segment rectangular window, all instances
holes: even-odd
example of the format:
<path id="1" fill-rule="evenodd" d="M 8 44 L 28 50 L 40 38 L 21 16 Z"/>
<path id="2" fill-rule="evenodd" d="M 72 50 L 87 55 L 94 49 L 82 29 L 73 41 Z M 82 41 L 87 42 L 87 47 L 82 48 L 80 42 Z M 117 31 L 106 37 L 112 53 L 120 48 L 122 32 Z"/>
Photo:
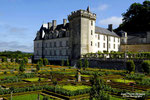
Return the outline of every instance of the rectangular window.
<path id="1" fill-rule="evenodd" d="M 62 55 L 62 52 L 61 49 L 59 54 Z"/>
<path id="2" fill-rule="evenodd" d="M 91 35 L 93 35 L 93 30 L 91 30 Z"/>
<path id="3" fill-rule="evenodd" d="M 56 42 L 54 42 L 54 47 L 56 47 Z"/>
<path id="4" fill-rule="evenodd" d="M 92 40 L 91 42 L 91 47 L 92 45 Z"/>
<path id="5" fill-rule="evenodd" d="M 104 36 L 104 42 L 105 40 L 105 34 Z"/>
<path id="6" fill-rule="evenodd" d="M 49 50 L 49 55 L 51 55 L 51 50 Z"/>
<path id="7" fill-rule="evenodd" d="M 119 39 L 118 37 L 118 41 L 119 43 Z"/>
<path id="8" fill-rule="evenodd" d="M 115 43 L 114 45 L 114 50 L 115 48 Z"/>
<path id="9" fill-rule="evenodd" d="M 111 37 L 108 37 L 109 42 L 111 39 Z"/>
<path id="10" fill-rule="evenodd" d="M 62 42 L 60 40 L 60 47 L 62 47 Z"/>
<path id="11" fill-rule="evenodd" d="M 52 47 L 52 43 L 50 42 L 49 46 L 50 44 L 50 49 Z"/>
<path id="12" fill-rule="evenodd" d="M 54 47 L 53 42 L 51 42 L 51 47 Z"/>
<path id="13" fill-rule="evenodd" d="M 68 50 L 66 50 L 66 57 L 68 54 Z"/>
<path id="14" fill-rule="evenodd" d="M 39 55 L 38 50 L 37 51 L 37 55 Z"/>
<path id="15" fill-rule="evenodd" d="M 110 46 L 110 42 L 109 44 L 109 48 L 112 48 Z"/>
<path id="16" fill-rule="evenodd" d="M 56 50 L 54 50 L 54 56 L 56 56 Z"/>
<path id="17" fill-rule="evenodd" d="M 66 46 L 69 46 L 69 42 L 67 40 L 66 42 Z"/>
<path id="18" fill-rule="evenodd" d="M 100 48 L 100 43 L 98 41 L 98 48 Z"/>
<path id="19" fill-rule="evenodd" d="M 105 48 L 105 43 L 103 43 L 103 48 Z"/>
<path id="20" fill-rule="evenodd" d="M 114 43 L 115 41 L 115 36 L 114 38 Z"/>
<path id="21" fill-rule="evenodd" d="M 45 43 L 45 47 L 47 47 L 47 43 Z"/>
<path id="22" fill-rule="evenodd" d="M 39 43 L 37 43 L 37 49 L 39 47 Z"/>
<path id="23" fill-rule="evenodd" d="M 45 55 L 47 55 L 47 50 L 45 50 Z"/>
<path id="24" fill-rule="evenodd" d="M 98 40 L 100 40 L 100 35 L 98 33 Z"/>
<path id="25" fill-rule="evenodd" d="M 93 26 L 93 21 L 91 21 L 91 26 Z"/>

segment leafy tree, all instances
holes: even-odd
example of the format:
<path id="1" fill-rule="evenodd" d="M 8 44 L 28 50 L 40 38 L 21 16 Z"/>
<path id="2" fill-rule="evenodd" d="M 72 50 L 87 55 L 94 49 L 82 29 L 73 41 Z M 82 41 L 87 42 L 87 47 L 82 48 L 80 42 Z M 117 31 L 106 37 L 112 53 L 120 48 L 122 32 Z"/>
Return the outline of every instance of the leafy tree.
<path id="1" fill-rule="evenodd" d="M 89 63 L 87 59 L 85 59 L 84 62 L 84 67 L 87 68 L 89 67 Z"/>
<path id="2" fill-rule="evenodd" d="M 40 62 L 38 62 L 36 66 L 36 70 L 39 71 L 41 66 L 42 66 Z"/>
<path id="3" fill-rule="evenodd" d="M 126 64 L 126 67 L 129 73 L 131 73 L 133 71 L 134 73 L 135 69 L 135 65 L 133 61 L 134 60 L 128 60 Z"/>
<path id="4" fill-rule="evenodd" d="M 69 59 L 67 59 L 67 66 L 71 65 L 69 63 Z"/>
<path id="5" fill-rule="evenodd" d="M 115 31 L 118 31 L 123 30 L 129 32 L 133 32 L 144 31 L 148 31 L 150 26 L 150 16 L 149 18 L 150 14 L 150 1 L 146 0 L 142 3 L 144 4 L 137 3 L 133 3 L 129 8 L 129 9 L 126 10 L 128 11 L 122 14 L 123 18 L 123 23 L 121 24 L 120 25 Z"/>
<path id="6" fill-rule="evenodd" d="M 41 57 L 38 62 L 43 65 L 43 59 Z"/>
<path id="7" fill-rule="evenodd" d="M 143 71 L 144 72 L 150 74 L 150 60 L 146 60 L 144 61 L 143 61 L 141 66 Z"/>
<path id="8" fill-rule="evenodd" d="M 20 66 L 19 65 L 19 70 L 20 72 L 24 72 L 25 70 L 25 65 L 23 60 L 22 59 Z"/>
<path id="9" fill-rule="evenodd" d="M 28 62 L 28 58 L 26 57 L 24 57 L 23 60 L 26 65 Z"/>
<path id="10" fill-rule="evenodd" d="M 61 66 L 64 66 L 64 60 L 61 61 Z"/>
<path id="11" fill-rule="evenodd" d="M 43 63 L 45 66 L 48 65 L 48 60 L 49 59 L 45 58 L 43 59 Z"/>
<path id="12" fill-rule="evenodd" d="M 96 74 L 94 76 L 90 81 L 92 85 L 92 87 L 90 93 L 90 100 L 109 100 L 110 98 L 110 96 L 104 92 L 104 85 L 105 87 L 103 80 L 97 77 L 99 76 Z"/>
<path id="13" fill-rule="evenodd" d="M 81 69 L 82 67 L 82 60 L 80 58 L 77 63 L 77 68 Z"/>
<path id="14" fill-rule="evenodd" d="M 7 58 L 6 57 L 2 57 L 2 62 L 7 62 Z"/>
<path id="15" fill-rule="evenodd" d="M 18 56 L 15 60 L 16 63 L 19 63 L 19 59 Z"/>
<path id="16" fill-rule="evenodd" d="M 14 59 L 12 57 L 10 61 L 13 62 L 14 62 Z"/>

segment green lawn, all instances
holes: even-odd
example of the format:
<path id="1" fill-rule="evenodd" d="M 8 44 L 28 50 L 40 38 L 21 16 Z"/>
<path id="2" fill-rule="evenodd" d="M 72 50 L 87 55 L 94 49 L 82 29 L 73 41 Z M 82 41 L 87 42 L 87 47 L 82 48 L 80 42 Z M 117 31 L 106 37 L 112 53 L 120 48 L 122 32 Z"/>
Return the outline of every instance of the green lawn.
<path id="1" fill-rule="evenodd" d="M 25 79 L 23 80 L 34 82 L 34 81 L 38 81 L 40 79 L 38 78 L 27 78 L 29 79 Z M 41 82 L 43 80 L 45 80 L 45 78 L 41 78 Z"/>
<path id="2" fill-rule="evenodd" d="M 66 85 L 64 86 L 62 86 L 62 88 L 67 90 L 74 91 L 87 88 L 92 88 L 89 86 L 82 85 L 78 86 Z"/>
<path id="3" fill-rule="evenodd" d="M 116 82 L 125 83 L 136 82 L 134 80 L 130 80 L 124 79 L 126 80 L 122 79 L 115 79 L 112 81 Z"/>
<path id="4" fill-rule="evenodd" d="M 81 77 L 91 77 L 91 75 L 81 75 Z M 69 75 L 72 76 L 76 76 L 74 75 Z"/>
<path id="5" fill-rule="evenodd" d="M 15 96 L 11 99 L 14 100 L 37 100 L 38 96 L 38 94 L 27 94 L 25 95 Z M 43 100 L 43 97 L 45 96 L 41 95 L 40 96 L 40 100 Z M 52 99 L 48 98 L 50 99 L 47 100 L 54 100 Z M 9 100 L 10 100 L 10 99 L 9 98 Z"/>

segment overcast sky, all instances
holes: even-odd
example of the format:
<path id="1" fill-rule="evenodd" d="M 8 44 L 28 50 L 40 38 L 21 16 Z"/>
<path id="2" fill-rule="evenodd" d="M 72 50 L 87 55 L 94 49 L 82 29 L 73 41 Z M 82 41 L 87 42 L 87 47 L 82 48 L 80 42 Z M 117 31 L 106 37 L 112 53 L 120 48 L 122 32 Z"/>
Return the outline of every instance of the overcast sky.
<path id="1" fill-rule="evenodd" d="M 18 50 L 28 52 L 33 52 L 33 41 L 36 35 L 36 33 L 39 29 L 43 22 L 44 23 L 51 22 L 53 19 L 57 20 L 57 24 L 61 24 L 63 22 L 63 18 L 67 18 L 67 14 L 68 15 L 73 11 L 75 11 L 81 9 L 86 9 L 89 4 L 90 7 L 92 12 L 97 14 L 95 15 L 97 15 L 96 25 L 100 27 L 107 28 L 108 24 L 112 23 L 114 28 L 118 27 L 118 25 L 122 22 L 122 18 L 121 14 L 125 12 L 129 7 L 131 4 L 135 2 L 141 3 L 145 0 L 0 0 L 0 51 L 9 50 L 13 51 Z"/>

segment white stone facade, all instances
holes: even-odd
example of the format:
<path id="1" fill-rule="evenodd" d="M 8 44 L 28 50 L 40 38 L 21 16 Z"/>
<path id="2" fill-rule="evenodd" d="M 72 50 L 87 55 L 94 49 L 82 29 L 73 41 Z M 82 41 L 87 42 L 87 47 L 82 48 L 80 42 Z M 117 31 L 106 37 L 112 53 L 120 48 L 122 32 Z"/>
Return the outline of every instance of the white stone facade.
<path id="1" fill-rule="evenodd" d="M 54 19 L 52 23 L 44 24 L 43 24 L 39 31 L 38 30 L 37 35 L 34 41 L 34 59 L 37 60 L 43 57 L 43 58 L 47 58 L 49 60 L 61 60 L 74 59 L 78 59 L 82 56 L 81 55 L 88 53 L 95 53 L 99 51 L 103 52 L 104 51 L 109 51 L 107 52 L 115 51 L 119 51 L 120 43 L 120 37 L 113 32 L 110 26 L 109 29 L 109 30 L 95 26 L 96 16 L 96 14 L 90 12 L 88 7 L 88 9 L 86 10 L 80 10 L 70 13 L 72 14 L 68 16 L 69 23 L 67 23 L 67 20 L 63 19 L 63 24 L 57 25 L 55 20 Z"/>

